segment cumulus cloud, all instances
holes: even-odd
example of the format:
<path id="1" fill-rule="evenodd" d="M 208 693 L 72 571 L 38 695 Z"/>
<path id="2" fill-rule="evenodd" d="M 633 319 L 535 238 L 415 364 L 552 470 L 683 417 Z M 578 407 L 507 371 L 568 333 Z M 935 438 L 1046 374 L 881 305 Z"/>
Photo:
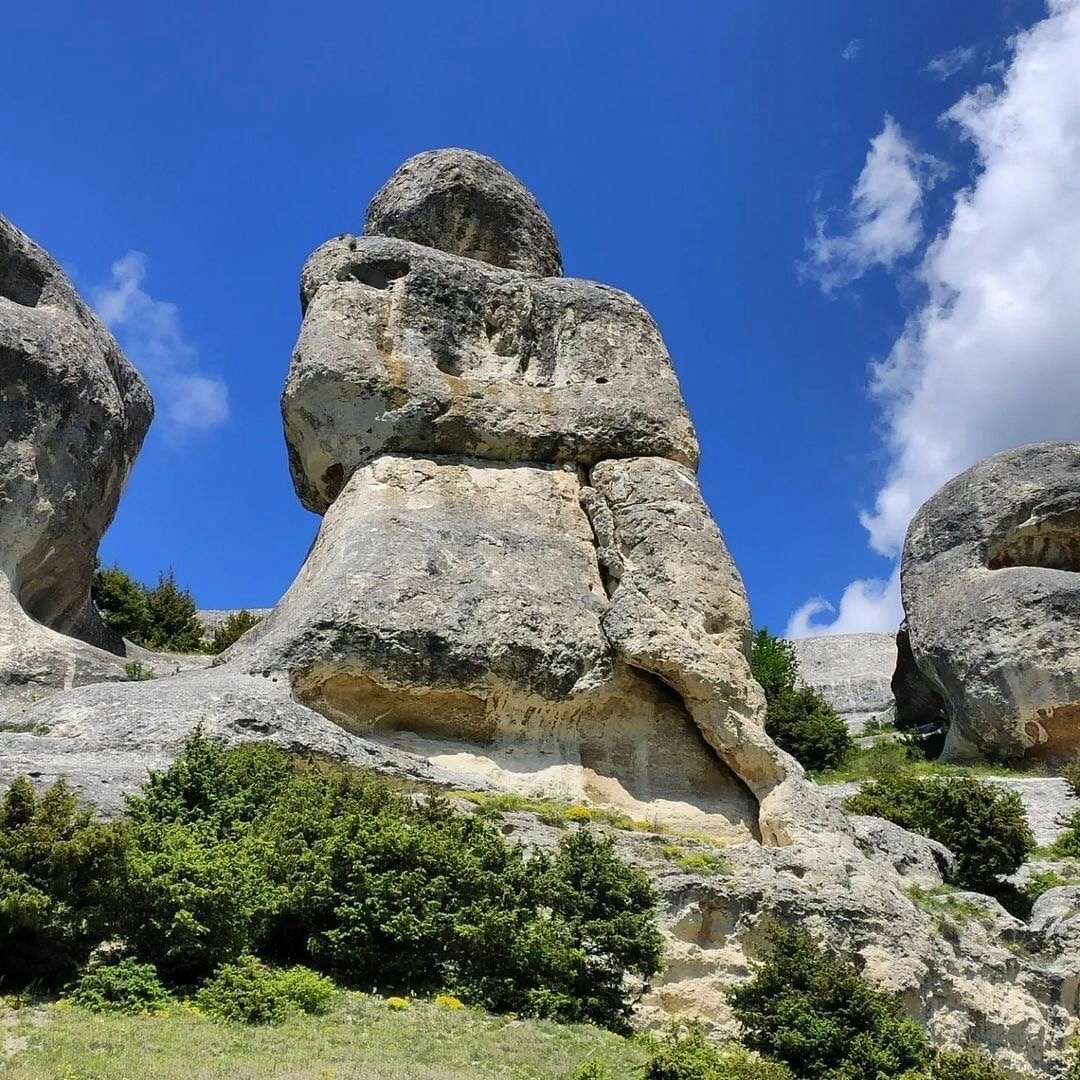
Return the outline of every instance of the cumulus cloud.
<path id="1" fill-rule="evenodd" d="M 1080 438 L 1080 183 L 1080 0 L 1049 0 L 1047 17 L 1015 38 L 1000 87 L 982 86 L 961 98 L 944 117 L 975 147 L 978 168 L 971 185 L 957 192 L 949 223 L 925 253 L 918 275 L 925 286 L 924 301 L 912 315 L 886 358 L 874 367 L 872 390 L 883 408 L 890 465 L 872 508 L 860 516 L 874 551 L 896 558 L 912 514 L 942 483 L 994 451 L 1035 441 Z M 852 615 L 842 629 L 862 628 Z M 797 627 L 810 626 L 808 615 Z"/>
<path id="2" fill-rule="evenodd" d="M 956 74 L 965 67 L 974 59 L 977 50 L 972 46 L 962 46 L 941 53 L 934 57 L 928 64 L 925 70 L 940 80 L 944 81 Z"/>
<path id="3" fill-rule="evenodd" d="M 797 638 L 850 633 L 895 631 L 902 618 L 898 566 L 887 579 L 861 579 L 853 581 L 846 587 L 837 608 L 822 597 L 811 598 L 793 613 L 785 631 L 785 638 Z M 815 621 L 816 616 L 834 615 L 831 621 Z"/>
<path id="4" fill-rule="evenodd" d="M 845 210 L 846 230 L 830 234 L 825 217 L 819 217 L 814 238 L 807 243 L 808 259 L 801 268 L 828 293 L 855 280 L 876 264 L 891 269 L 900 258 L 914 251 L 923 237 L 922 205 L 924 194 L 945 172 L 944 165 L 931 155 L 918 152 L 892 117 L 886 114 L 882 131 L 872 139 L 863 169 L 852 191 L 849 209 Z"/>
<path id="5" fill-rule="evenodd" d="M 144 288 L 147 275 L 147 260 L 143 252 L 131 251 L 111 265 L 109 281 L 92 291 L 93 304 L 102 319 L 120 338 L 127 354 L 148 380 L 167 434 L 174 436 L 189 432 L 205 431 L 225 423 L 229 415 L 228 388 L 220 378 L 199 372 L 197 350 L 184 339 L 178 308 L 172 303 L 155 299 Z"/>
<path id="6" fill-rule="evenodd" d="M 859 39 L 853 39 L 846 44 L 841 54 L 842 59 L 846 62 L 852 62 L 858 58 L 861 48 L 861 44 Z"/>

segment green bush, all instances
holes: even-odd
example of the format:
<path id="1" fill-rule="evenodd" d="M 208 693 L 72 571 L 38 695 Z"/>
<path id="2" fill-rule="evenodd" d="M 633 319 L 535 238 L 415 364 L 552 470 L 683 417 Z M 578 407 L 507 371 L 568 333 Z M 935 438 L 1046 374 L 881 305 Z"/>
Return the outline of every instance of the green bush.
<path id="1" fill-rule="evenodd" d="M 155 650 L 190 653 L 203 651 L 204 628 L 196 616 L 196 605 L 190 592 L 177 587 L 173 571 L 159 575 L 158 585 L 151 588 L 137 581 L 117 566 L 96 569 L 92 584 L 91 595 L 105 622 L 120 635 L 138 645 Z"/>
<path id="2" fill-rule="evenodd" d="M 1063 833 L 1058 837 L 1052 846 L 1053 853 L 1064 858 L 1080 858 L 1080 809 L 1058 823 L 1065 825 Z M 1080 763 L 1068 763 L 1062 769 L 1062 774 L 1074 797 L 1080 798 Z"/>
<path id="3" fill-rule="evenodd" d="M 799 665 L 791 642 L 771 635 L 765 627 L 754 633 L 751 645 L 751 672 L 764 690 L 767 704 L 766 731 L 780 747 L 792 755 L 806 768 L 812 771 L 828 770 L 837 767 L 854 745 L 845 723 L 819 693 L 809 687 L 798 687 Z"/>
<path id="4" fill-rule="evenodd" d="M 852 747 L 853 743 L 845 723 L 828 703 L 816 692 L 807 687 L 784 691 L 770 701 L 767 708 L 766 731 L 780 747 L 790 753 L 809 771 L 822 771 L 837 767 Z"/>
<path id="5" fill-rule="evenodd" d="M 923 1075 L 929 1080 L 1010 1080 L 1012 1074 L 997 1066 L 983 1050 L 972 1047 L 961 1050 L 938 1051 L 935 1055 L 928 1073 L 907 1078 L 907 1080 L 923 1080 Z"/>
<path id="6" fill-rule="evenodd" d="M 443 798 L 413 801 L 373 777 L 351 773 L 298 775 L 266 814 L 261 830 L 273 847 L 271 874 L 288 892 L 266 939 L 271 955 L 296 959 L 298 946 L 315 966 L 357 986 L 422 995 L 446 988 L 487 1009 L 626 1027 L 632 1000 L 624 980 L 628 973 L 643 982 L 660 967 L 661 939 L 655 927 L 656 898 L 644 874 L 618 859 L 611 843 L 582 828 L 563 838 L 555 854 L 527 856 L 486 819 L 456 814 Z"/>
<path id="7" fill-rule="evenodd" d="M 141 643 L 148 648 L 164 651 L 187 653 L 195 653 L 203 651 L 204 628 L 196 615 L 196 605 L 191 593 L 178 587 L 172 570 L 159 576 L 158 584 L 147 592 L 149 619 L 145 641 Z"/>
<path id="8" fill-rule="evenodd" d="M 781 694 L 795 689 L 799 671 L 798 663 L 791 641 L 772 636 L 766 628 L 760 628 L 753 636 L 751 644 L 751 672 L 756 681 L 761 685 L 767 700 L 771 701 Z"/>
<path id="9" fill-rule="evenodd" d="M 231 613 L 214 631 L 211 642 L 207 647 L 207 652 L 214 654 L 219 654 L 232 645 L 245 633 L 261 622 L 261 618 L 254 615 L 246 609 Z"/>
<path id="10" fill-rule="evenodd" d="M 975 890 L 992 891 L 1001 888 L 1001 878 L 1015 872 L 1036 846 L 1019 794 L 970 777 L 929 776 L 900 773 L 878 776 L 843 803 L 848 812 L 882 817 L 943 844 L 956 856 L 952 883 Z"/>
<path id="11" fill-rule="evenodd" d="M 743 1043 L 767 1057 L 785 1063 L 799 1080 L 885 1080 L 927 1067 L 932 1055 L 924 1030 L 903 1014 L 897 998 L 871 986 L 849 963 L 824 953 L 806 933 L 791 928 L 773 927 L 763 960 L 750 981 L 729 991 L 734 1016 L 743 1028 Z"/>
<path id="12" fill-rule="evenodd" d="M 39 799 L 26 777 L 17 777 L 0 800 L 0 983 L 6 990 L 36 983 L 53 984 L 68 979 L 107 932 L 127 847 L 125 830 L 96 820 L 80 809 L 64 781 L 57 782 Z"/>
<path id="13" fill-rule="evenodd" d="M 114 1012 L 137 1014 L 160 1011 L 168 1006 L 170 997 L 153 966 L 129 958 L 114 962 L 105 962 L 92 965 L 76 982 L 66 989 L 64 995 L 69 1001 L 96 1012 Z"/>
<path id="14" fill-rule="evenodd" d="M 294 1012 L 322 1014 L 330 1009 L 338 992 L 331 981 L 306 968 L 298 967 L 282 970 L 270 967 L 254 956 L 245 954 L 232 963 L 223 964 L 198 992 L 194 1000 L 200 1009 L 211 1015 L 232 1022 L 252 1024 L 268 1024 L 281 1022 Z"/>
<path id="15" fill-rule="evenodd" d="M 651 1039 L 651 1056 L 645 1068 L 644 1080 L 792 1080 L 792 1074 L 784 1065 L 754 1057 L 741 1048 L 720 1047 L 709 1041 L 699 1024 L 680 1025 L 676 1023 L 669 1026 L 662 1035 Z"/>
<path id="16" fill-rule="evenodd" d="M 411 799 L 372 775 L 343 770 L 299 769 L 281 752 L 261 745 L 230 750 L 196 730 L 170 768 L 150 775 L 140 794 L 126 800 L 131 849 L 122 876 L 124 902 L 117 910 L 116 930 L 135 954 L 175 981 L 194 981 L 247 953 L 282 964 L 304 962 L 362 988 L 417 995 L 449 990 L 486 1009 L 599 1023 L 625 1029 L 635 993 L 661 965 L 661 938 L 655 926 L 656 897 L 645 874 L 617 857 L 612 843 L 582 826 L 567 833 L 553 853 L 529 855 L 504 839 L 496 822 L 455 812 L 444 798 Z"/>

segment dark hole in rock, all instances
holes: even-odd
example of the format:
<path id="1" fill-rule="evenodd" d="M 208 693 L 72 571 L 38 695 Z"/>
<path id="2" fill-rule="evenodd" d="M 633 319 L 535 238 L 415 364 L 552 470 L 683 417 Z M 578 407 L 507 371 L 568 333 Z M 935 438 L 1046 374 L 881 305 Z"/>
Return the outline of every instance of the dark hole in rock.
<path id="1" fill-rule="evenodd" d="M 325 470 L 321 479 L 323 489 L 328 502 L 334 502 L 344 485 L 344 473 L 343 466 L 339 463 L 334 463 Z"/>
<path id="2" fill-rule="evenodd" d="M 35 307 L 39 301 L 47 280 L 44 270 L 33 263 L 14 247 L 4 235 L 0 232 L 0 296 L 25 307 Z"/>
<path id="3" fill-rule="evenodd" d="M 409 270 L 409 265 L 401 260 L 385 260 L 368 262 L 351 267 L 351 275 L 353 279 L 376 289 L 384 290 L 389 288 L 392 282 L 405 276 Z"/>
<path id="4" fill-rule="evenodd" d="M 1027 566 L 1075 572 L 1080 572 L 1080 511 L 1070 511 L 1066 513 L 1022 524 L 1012 529 L 1003 536 L 991 541 L 987 551 L 987 567 L 993 570 L 1009 567 Z"/>
<path id="5" fill-rule="evenodd" d="M 597 377 L 594 382 L 599 385 L 606 384 L 610 381 L 605 377 Z"/>

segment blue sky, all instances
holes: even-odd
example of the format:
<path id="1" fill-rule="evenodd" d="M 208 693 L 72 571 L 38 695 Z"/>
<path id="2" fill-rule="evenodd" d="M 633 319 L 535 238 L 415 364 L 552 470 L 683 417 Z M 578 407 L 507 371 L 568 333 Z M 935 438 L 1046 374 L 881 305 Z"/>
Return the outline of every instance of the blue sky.
<path id="1" fill-rule="evenodd" d="M 1080 328 L 1068 312 L 1047 328 L 1044 311 L 1080 310 L 1077 172 L 1080 9 L 1075 0 L 995 0 L 638 2 L 549 0 L 382 3 L 62 3 L 40 0 L 4 12 L 5 62 L 0 74 L 0 211 L 54 253 L 107 318 L 154 388 L 159 413 L 101 553 L 148 580 L 170 565 L 204 607 L 271 605 L 295 576 L 318 524 L 291 492 L 277 402 L 299 324 L 298 273 L 308 253 L 330 235 L 359 230 L 368 198 L 407 155 L 437 146 L 464 145 L 497 157 L 535 192 L 558 229 L 568 274 L 611 282 L 642 299 L 663 330 L 703 443 L 702 487 L 746 580 L 756 622 L 808 631 L 889 628 L 897 618 L 888 579 L 911 505 L 985 452 L 1043 437 L 1080 437 Z M 870 393 L 871 365 L 880 361 L 884 396 Z"/>

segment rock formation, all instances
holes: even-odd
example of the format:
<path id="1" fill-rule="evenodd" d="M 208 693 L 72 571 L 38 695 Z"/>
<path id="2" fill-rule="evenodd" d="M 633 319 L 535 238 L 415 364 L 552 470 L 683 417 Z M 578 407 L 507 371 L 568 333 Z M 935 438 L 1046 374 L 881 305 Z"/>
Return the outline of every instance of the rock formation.
<path id="1" fill-rule="evenodd" d="M 896 661 L 896 647 L 893 634 L 865 633 L 825 636 L 797 639 L 792 642 L 799 665 L 801 681 L 819 692 L 847 723 L 852 732 L 859 733 L 867 721 L 875 717 L 885 721 L 892 717 L 893 696 L 890 680 Z"/>
<path id="2" fill-rule="evenodd" d="M 921 675 L 943 701 L 949 724 L 944 755 L 946 759 L 1029 756 L 1050 759 L 1076 756 L 1080 736 L 1080 443 L 1056 442 L 1025 446 L 991 456 L 948 483 L 919 510 L 908 530 L 901 565 L 901 586 L 911 653 Z"/>
<path id="3" fill-rule="evenodd" d="M 763 731 L 764 701 L 747 665 L 749 615 L 742 582 L 696 484 L 698 446 L 672 364 L 653 320 L 634 298 L 604 285 L 559 277 L 561 262 L 551 225 L 526 190 L 495 162 L 474 153 L 448 149 L 408 160 L 372 200 L 364 236 L 332 239 L 309 258 L 300 282 L 304 319 L 283 394 L 285 430 L 295 487 L 305 506 L 325 515 L 317 542 L 297 580 L 272 614 L 229 653 L 228 663 L 251 672 L 284 673 L 296 698 L 353 731 L 518 791 L 586 797 L 644 816 L 738 836 L 785 842 L 795 821 L 811 827 L 825 807 Z"/>
<path id="4" fill-rule="evenodd" d="M 103 624 L 88 595 L 100 538 L 111 521 L 132 464 L 152 418 L 153 405 L 145 383 L 51 257 L 4 218 L 0 217 L 0 598 L 0 703 L 30 700 L 47 690 L 123 676 L 124 643 Z"/>
<path id="5" fill-rule="evenodd" d="M 318 538 L 290 591 L 265 619 L 207 669 L 141 682 L 77 685 L 116 678 L 124 659 L 64 635 L 100 633 L 84 602 L 94 551 L 150 415 L 144 387 L 50 262 L 13 230 L 0 265 L 0 422 L 17 434 L 0 451 L 0 677 L 44 698 L 0 716 L 0 787 L 21 772 L 44 784 L 65 775 L 83 800 L 113 813 L 150 768 L 166 764 L 196 725 L 231 742 L 268 741 L 306 755 L 365 765 L 421 785 L 547 793 L 619 807 L 668 833 L 611 830 L 624 855 L 647 867 L 658 887 L 669 961 L 638 1015 L 645 1022 L 677 1012 L 731 1025 L 724 989 L 748 975 L 769 919 L 804 924 L 895 991 L 942 1045 L 981 1042 L 1011 1068 L 1054 1078 L 1077 1007 L 1077 940 L 1072 893 L 1043 903 L 1025 926 L 985 897 L 962 895 L 986 914 L 941 933 L 942 914 L 913 904 L 909 886 L 940 887 L 949 853 L 882 820 L 844 817 L 763 732 L 763 695 L 748 673 L 749 615 L 741 581 L 697 485 L 697 443 L 668 354 L 648 313 L 623 292 L 563 277 L 552 227 L 521 184 L 490 160 L 461 151 L 439 151 L 407 162 L 372 202 L 364 237 L 341 237 L 316 251 L 302 273 L 303 324 L 282 401 L 294 486 L 305 505 L 324 516 Z M 8 376 L 32 343 L 35 323 L 58 328 L 42 346 L 30 425 L 15 400 L 25 382 Z M 526 846 L 552 844 L 559 834 L 526 812 L 505 815 L 503 831 Z M 694 873 L 666 856 L 673 826 L 680 852 L 724 856 L 724 872 Z M 852 703 L 882 691 L 857 676 L 848 682 Z M 79 347 L 86 361 L 69 373 L 62 361 Z M 86 506 L 64 477 L 98 494 Z M 60 582 L 56 592 L 33 587 L 51 574 Z M 70 510 L 73 536 L 59 525 Z"/>

